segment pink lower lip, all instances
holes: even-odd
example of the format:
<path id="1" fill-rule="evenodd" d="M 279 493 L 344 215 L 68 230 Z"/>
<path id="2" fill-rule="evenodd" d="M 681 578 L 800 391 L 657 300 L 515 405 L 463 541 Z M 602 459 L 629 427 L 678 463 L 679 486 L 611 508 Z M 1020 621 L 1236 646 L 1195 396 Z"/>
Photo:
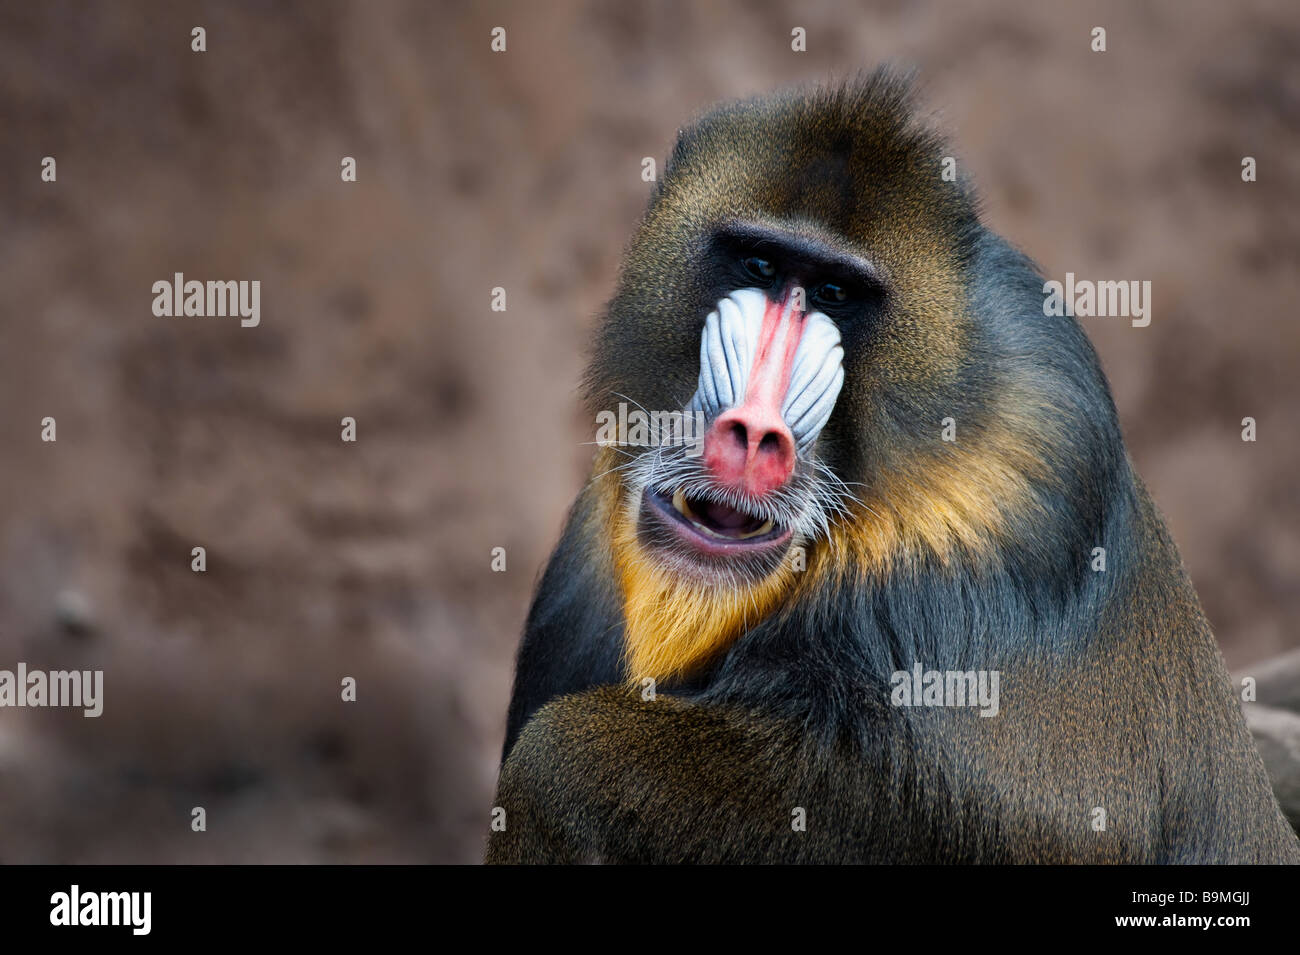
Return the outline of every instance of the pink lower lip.
<path id="1" fill-rule="evenodd" d="M 729 541 L 707 536 L 698 531 L 673 509 L 668 501 L 647 489 L 643 494 L 642 503 L 643 511 L 648 510 L 681 541 L 701 553 L 714 557 L 724 557 L 775 549 L 781 547 L 790 539 L 791 531 L 784 527 L 776 536 L 742 540 Z"/>

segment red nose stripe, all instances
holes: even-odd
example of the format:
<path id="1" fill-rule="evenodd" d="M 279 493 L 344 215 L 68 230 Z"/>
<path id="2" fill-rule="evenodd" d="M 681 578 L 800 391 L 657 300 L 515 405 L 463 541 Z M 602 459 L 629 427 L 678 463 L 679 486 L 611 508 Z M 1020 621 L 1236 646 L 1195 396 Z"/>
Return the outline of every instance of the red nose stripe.
<path id="1" fill-rule="evenodd" d="M 793 472 L 796 458 L 793 437 L 781 414 L 781 408 L 788 389 L 797 349 L 805 327 L 806 313 L 795 305 L 791 289 L 777 303 L 769 300 L 760 329 L 758 346 L 742 403 L 718 416 L 704 438 L 704 462 L 717 483 L 754 496 L 762 496 L 783 485 Z"/>
<path id="2" fill-rule="evenodd" d="M 788 388 L 795 357 L 805 324 L 806 313 L 795 306 L 792 293 L 787 293 L 780 302 L 768 302 L 761 328 L 759 346 L 753 367 L 750 371 L 745 398 L 741 406 L 761 409 L 766 417 L 774 415 L 780 420 L 780 409 Z"/>

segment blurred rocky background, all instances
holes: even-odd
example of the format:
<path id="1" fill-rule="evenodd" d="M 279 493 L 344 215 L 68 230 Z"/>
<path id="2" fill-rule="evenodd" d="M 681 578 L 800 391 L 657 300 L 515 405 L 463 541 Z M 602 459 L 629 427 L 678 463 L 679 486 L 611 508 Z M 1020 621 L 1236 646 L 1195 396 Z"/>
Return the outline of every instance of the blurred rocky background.
<path id="1" fill-rule="evenodd" d="M 1300 651 L 1293 651 L 1274 658 L 1237 675 L 1239 679 L 1248 676 L 1256 680 L 1257 699 L 1244 707 L 1246 719 L 1271 778 L 1275 794 L 1292 825 L 1300 832 Z"/>
<path id="2" fill-rule="evenodd" d="M 842 2 L 254 3 L 4 3 L 0 19 L 0 667 L 103 668 L 107 701 L 98 721 L 67 711 L 0 709 L 0 862 L 474 862 L 480 855 L 503 728 L 513 654 L 532 585 L 591 457 L 575 395 L 585 343 L 647 195 L 640 159 L 665 156 L 679 124 L 712 102 L 799 81 L 840 79 L 888 59 L 920 68 L 928 102 L 982 189 L 987 220 L 1055 276 L 1152 280 L 1153 322 L 1142 330 L 1116 319 L 1084 320 L 1109 373 L 1133 457 L 1168 519 L 1230 664 L 1244 673 L 1300 643 L 1300 495 L 1296 495 L 1300 274 L 1300 8 L 1293 1 L 1053 3 Z M 260 279 L 262 325 L 244 330 L 235 319 L 156 319 L 151 284 L 178 271 L 193 279 Z M 1265 756 L 1300 745 L 1295 687 L 1276 696 Z M 358 419 L 358 443 L 340 442 L 342 416 Z M 357 157 L 358 182 L 340 182 L 341 157 Z M 194 545 L 208 548 L 207 574 L 189 570 Z M 40 181 L 41 157 L 57 158 L 58 183 Z M 1107 28 L 1108 52 L 1090 51 L 1091 27 Z M 357 703 L 340 702 L 342 677 L 358 679 Z M 1258 183 L 1240 181 L 1244 155 L 1258 159 Z M 40 442 L 42 417 L 57 418 L 57 443 Z M 489 51 L 494 26 L 507 27 L 507 53 Z M 1259 441 L 1241 442 L 1242 417 L 1257 418 Z M 206 807 L 208 832 L 190 832 L 193 806 Z M 508 289 L 508 312 L 488 308 L 494 286 Z M 506 547 L 507 572 L 490 571 L 491 548 Z M 191 52 L 192 27 L 207 29 L 207 53 Z M 807 53 L 790 52 L 794 26 L 807 29 Z"/>

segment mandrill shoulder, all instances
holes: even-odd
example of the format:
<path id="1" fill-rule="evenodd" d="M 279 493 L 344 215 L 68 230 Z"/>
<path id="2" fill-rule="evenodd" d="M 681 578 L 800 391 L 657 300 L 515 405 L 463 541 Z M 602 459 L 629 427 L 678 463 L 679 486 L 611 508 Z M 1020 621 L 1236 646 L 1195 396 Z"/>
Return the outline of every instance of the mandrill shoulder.
<path id="1" fill-rule="evenodd" d="M 1170 532 L 1142 481 L 1134 474 L 1133 556 L 1100 620 L 1100 637 L 1087 656 L 1080 658 L 1072 684 L 1082 697 L 1094 698 L 1095 727 L 1083 739 L 1104 749 L 1123 747 L 1130 755 L 1130 773 L 1113 788 L 1132 794 L 1135 782 L 1148 783 L 1155 815 L 1151 853 L 1156 862 L 1209 864 L 1300 863 L 1300 841 L 1281 813 L 1262 762 L 1243 717 L 1242 704 Z"/>
<path id="2" fill-rule="evenodd" d="M 560 541 L 546 567 L 529 612 L 517 658 L 515 680 L 508 716 L 503 758 L 510 752 L 523 727 L 537 709 L 552 698 L 594 686 L 622 682 L 622 610 L 614 585 L 608 549 L 598 546 L 604 535 L 600 532 L 609 520 L 608 508 L 595 481 L 576 499 Z"/>
<path id="3" fill-rule="evenodd" d="M 872 799 L 870 792 L 858 791 L 819 751 L 803 742 L 797 725 L 738 707 L 706 706 L 662 694 L 650 702 L 623 688 L 607 687 L 551 701 L 528 723 L 502 769 L 497 802 L 506 812 L 506 829 L 491 834 L 487 855 L 488 863 L 713 863 L 843 861 L 867 842 L 848 804 Z M 825 826 L 792 827 L 797 810 L 827 819 L 829 814 L 850 823 L 827 840 Z"/>
<path id="4" fill-rule="evenodd" d="M 648 701 L 625 689 L 608 687 L 556 699 L 539 710 L 523 731 L 501 770 L 496 805 L 505 810 L 505 828 L 490 834 L 486 859 L 491 864 L 583 863 L 746 864 L 1014 861 L 1005 843 L 967 817 L 971 808 L 952 796 L 943 768 L 928 758 L 917 759 L 899 714 L 868 698 L 877 730 L 867 742 L 813 740 L 802 720 L 736 705 L 704 704 L 663 694 Z"/>

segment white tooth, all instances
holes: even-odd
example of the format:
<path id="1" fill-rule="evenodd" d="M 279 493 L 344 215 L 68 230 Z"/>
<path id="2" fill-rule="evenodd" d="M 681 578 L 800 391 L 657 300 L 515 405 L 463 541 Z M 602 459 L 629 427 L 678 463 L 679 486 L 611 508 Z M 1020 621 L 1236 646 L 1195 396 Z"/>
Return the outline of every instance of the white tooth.
<path id="1" fill-rule="evenodd" d="M 675 510 L 687 517 L 692 516 L 683 491 L 679 488 L 674 494 L 672 500 L 672 504 Z"/>
<path id="2" fill-rule="evenodd" d="M 746 539 L 762 535 L 768 533 L 773 529 L 774 525 L 773 521 L 769 519 L 762 525 L 754 531 L 740 535 L 740 539 Z"/>

